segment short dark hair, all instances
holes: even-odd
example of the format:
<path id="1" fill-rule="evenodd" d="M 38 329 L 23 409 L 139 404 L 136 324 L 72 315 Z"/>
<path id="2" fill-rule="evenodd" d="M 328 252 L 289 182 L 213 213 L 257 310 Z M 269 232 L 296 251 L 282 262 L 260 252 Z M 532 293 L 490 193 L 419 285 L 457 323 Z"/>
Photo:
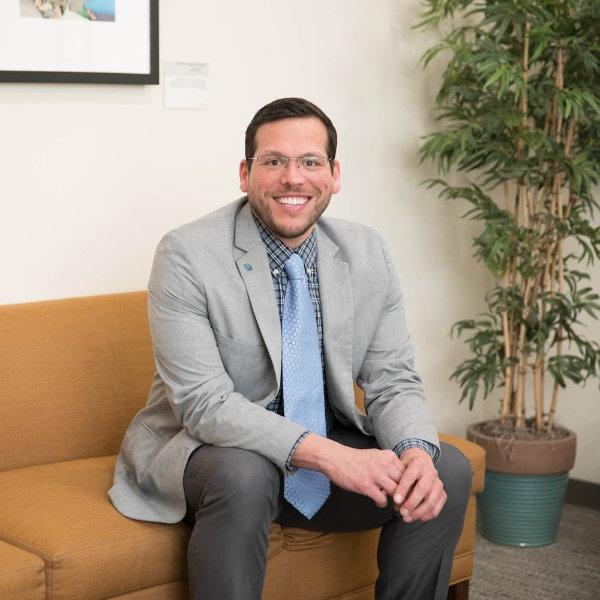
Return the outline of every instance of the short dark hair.
<path id="1" fill-rule="evenodd" d="M 254 156 L 256 148 L 255 138 L 257 129 L 264 124 L 280 120 L 291 118 L 316 117 L 323 123 L 327 131 L 327 146 L 326 151 L 329 159 L 335 159 L 337 147 L 337 132 L 330 118 L 316 105 L 305 99 L 290 97 L 275 100 L 259 109 L 252 119 L 245 132 L 245 157 L 250 170 L 252 161 L 250 159 Z"/>

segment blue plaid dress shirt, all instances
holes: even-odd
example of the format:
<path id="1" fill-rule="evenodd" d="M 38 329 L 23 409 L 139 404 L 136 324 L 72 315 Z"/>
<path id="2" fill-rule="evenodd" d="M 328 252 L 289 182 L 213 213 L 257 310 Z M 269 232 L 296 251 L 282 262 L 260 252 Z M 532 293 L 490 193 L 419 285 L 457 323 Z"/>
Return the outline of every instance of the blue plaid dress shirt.
<path id="1" fill-rule="evenodd" d="M 283 306 L 288 279 L 284 267 L 285 262 L 291 257 L 292 251 L 288 248 L 277 238 L 253 215 L 261 237 L 266 247 L 279 314 L 281 324 Z M 323 330 L 317 266 L 317 245 L 316 232 L 314 229 L 310 236 L 298 247 L 294 250 L 303 260 L 306 269 L 310 296 L 314 307 L 316 317 L 323 373 L 324 391 L 324 397 L 327 398 L 324 355 L 323 350 Z M 399 442 L 392 450 L 398 455 L 409 448 L 419 448 L 427 452 L 432 458 L 434 463 L 439 459 L 439 448 L 426 441 L 415 438 L 411 438 Z M 281 386 L 275 398 L 266 408 L 283 415 L 282 390 Z M 331 432 L 337 421 L 327 400 L 326 401 L 325 412 L 327 431 Z M 299 444 L 310 432 L 306 431 L 299 438 L 294 445 L 285 465 L 290 472 L 294 470 L 290 463 L 294 452 Z"/>

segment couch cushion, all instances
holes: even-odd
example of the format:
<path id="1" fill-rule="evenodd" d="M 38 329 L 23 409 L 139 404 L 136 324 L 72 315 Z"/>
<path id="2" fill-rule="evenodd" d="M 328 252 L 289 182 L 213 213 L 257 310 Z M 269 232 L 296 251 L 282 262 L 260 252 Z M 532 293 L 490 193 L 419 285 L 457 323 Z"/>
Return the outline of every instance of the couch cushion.
<path id="1" fill-rule="evenodd" d="M 134 521 L 121 516 L 112 506 L 106 494 L 111 484 L 115 457 L 111 456 L 28 467 L 0 473 L 0 538 L 36 554 L 46 562 L 48 600 L 72 600 L 113 597 L 186 579 L 186 551 L 189 529 L 186 524 L 166 525 Z M 341 590 L 357 590 L 373 581 L 376 575 L 375 554 L 379 531 L 372 531 L 357 535 L 341 534 L 322 535 L 295 529 L 283 530 L 274 524 L 270 536 L 268 569 L 263 598 L 280 600 L 284 586 L 284 564 L 289 575 L 285 586 L 289 593 L 313 585 L 316 598 L 330 598 Z M 460 543 L 452 575 L 453 582 L 469 576 L 472 563 L 473 533 L 472 527 Z M 355 563 L 353 568 L 340 573 L 331 567 L 342 554 Z M 467 520 L 475 519 L 473 496 Z"/>
<path id="2" fill-rule="evenodd" d="M 189 529 L 182 524 L 174 526 L 134 521 L 121 516 L 112 506 L 106 493 L 111 483 L 115 459 L 111 456 L 29 467 L 0 473 L 0 538 L 17 544 L 42 558 L 46 562 L 48 598 L 70 600 L 105 598 L 185 578 L 186 548 Z"/>
<path id="3" fill-rule="evenodd" d="M 45 600 L 45 586 L 44 563 L 41 559 L 34 555 L 4 542 L 0 541 L 0 599 L 5 600 Z"/>
<path id="4" fill-rule="evenodd" d="M 0 437 L 0 471 L 31 465 L 113 454 L 118 451 L 124 432 L 134 413 L 144 405 L 154 369 L 147 319 L 146 296 L 144 292 L 4 306 L 0 306 L 0 388 L 2 392 L 3 433 Z"/>
<path id="5" fill-rule="evenodd" d="M 0 538 L 19 545 L 42 558 L 46 563 L 48 600 L 87 600 L 113 597 L 186 579 L 186 553 L 190 527 L 183 523 L 172 525 L 135 521 L 122 516 L 114 508 L 106 495 L 112 481 L 115 457 L 111 456 L 28 467 L 0 473 Z M 283 591 L 283 539 L 280 526 L 273 525 L 269 542 L 269 565 L 264 597 L 280 598 Z M 181 586 L 166 586 L 170 594 Z M 29 557 L 41 564 L 35 557 Z"/>
<path id="6" fill-rule="evenodd" d="M 377 577 L 376 551 L 380 533 L 380 529 L 357 533 L 349 533 L 327 534 L 311 532 L 288 527 L 284 532 L 284 551 L 286 566 L 286 598 L 309 598 L 313 600 L 329 599 L 369 587 Z"/>

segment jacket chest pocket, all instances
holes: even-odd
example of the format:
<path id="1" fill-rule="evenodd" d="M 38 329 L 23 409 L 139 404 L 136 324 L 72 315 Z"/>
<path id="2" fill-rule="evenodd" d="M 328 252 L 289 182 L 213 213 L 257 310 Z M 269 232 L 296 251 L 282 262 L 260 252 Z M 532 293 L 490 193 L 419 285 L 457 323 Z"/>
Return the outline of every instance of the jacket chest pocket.
<path id="1" fill-rule="evenodd" d="M 275 373 L 267 349 L 264 345 L 256 345 L 244 343 L 225 336 L 214 330 L 217 347 L 226 372 L 233 381 L 235 391 L 240 393 L 252 401 L 257 401 L 262 399 L 270 393 L 276 386 Z"/>

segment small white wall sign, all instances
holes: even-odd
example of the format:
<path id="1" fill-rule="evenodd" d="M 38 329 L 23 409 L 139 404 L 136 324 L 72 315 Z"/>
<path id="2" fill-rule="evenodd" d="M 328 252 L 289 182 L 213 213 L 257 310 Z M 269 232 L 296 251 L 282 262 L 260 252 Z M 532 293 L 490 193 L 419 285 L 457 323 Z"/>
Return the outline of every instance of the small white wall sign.
<path id="1" fill-rule="evenodd" d="M 169 61 L 164 61 L 164 108 L 206 108 L 208 104 L 208 65 L 204 63 Z"/>

